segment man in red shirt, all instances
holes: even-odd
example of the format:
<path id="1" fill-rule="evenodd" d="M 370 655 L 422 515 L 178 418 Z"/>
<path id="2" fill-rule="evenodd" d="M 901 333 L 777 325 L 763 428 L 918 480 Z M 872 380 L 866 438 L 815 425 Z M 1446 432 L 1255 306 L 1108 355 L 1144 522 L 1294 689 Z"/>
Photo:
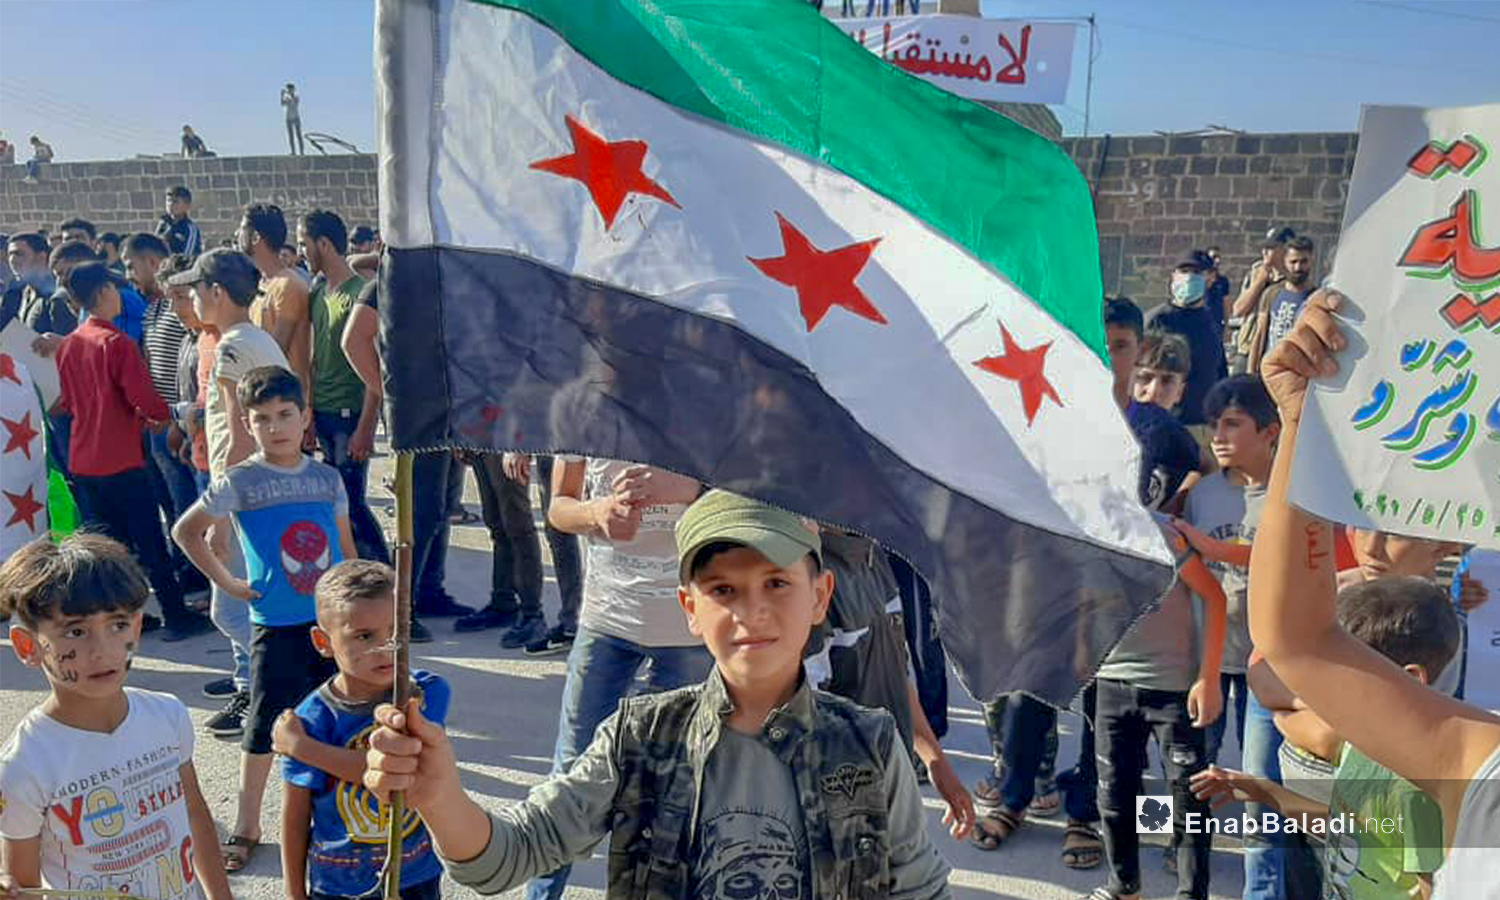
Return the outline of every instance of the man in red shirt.
<path id="1" fill-rule="evenodd" d="M 152 385 L 147 367 L 136 343 L 111 323 L 123 308 L 119 289 L 126 281 L 101 263 L 86 263 L 71 269 L 66 284 L 74 304 L 88 316 L 60 345 L 56 354 L 62 390 L 56 407 L 74 416 L 68 455 L 85 523 L 126 544 L 146 569 L 165 620 L 164 640 L 178 641 L 213 629 L 207 617 L 187 610 L 168 555 L 145 465 L 141 436 L 143 424 L 157 427 L 170 420 L 170 410 Z"/>

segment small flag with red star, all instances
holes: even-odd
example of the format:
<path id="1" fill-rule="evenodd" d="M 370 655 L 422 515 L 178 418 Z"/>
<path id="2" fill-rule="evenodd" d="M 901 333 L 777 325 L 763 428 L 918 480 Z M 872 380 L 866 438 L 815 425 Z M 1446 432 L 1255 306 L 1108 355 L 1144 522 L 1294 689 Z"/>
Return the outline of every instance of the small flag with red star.
<path id="1" fill-rule="evenodd" d="M 49 534 L 49 518 L 47 513 L 49 478 L 41 402 L 27 366 L 7 354 L 0 354 L 0 439 L 0 524 L 0 562 L 30 540 Z"/>
<path id="2" fill-rule="evenodd" d="M 382 232 L 388 247 L 382 290 L 393 441 L 398 450 L 449 447 L 574 453 L 657 465 L 872 537 L 905 557 L 932 583 L 944 642 L 967 686 L 981 698 L 1017 688 L 1063 703 L 1172 577 L 1171 554 L 1135 495 L 1138 450 L 1114 402 L 1104 348 L 1097 241 L 1087 183 L 1057 146 L 987 109 L 944 93 L 872 56 L 802 1 L 757 0 L 380 0 L 378 50 L 382 111 Z"/>

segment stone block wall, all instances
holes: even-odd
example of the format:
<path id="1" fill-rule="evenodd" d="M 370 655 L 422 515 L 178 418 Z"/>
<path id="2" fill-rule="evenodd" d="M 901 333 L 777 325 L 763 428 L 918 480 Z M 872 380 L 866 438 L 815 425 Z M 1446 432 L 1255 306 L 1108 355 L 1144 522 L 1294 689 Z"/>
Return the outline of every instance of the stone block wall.
<path id="1" fill-rule="evenodd" d="M 1340 226 L 1357 140 L 1353 133 L 1135 137 L 1066 138 L 1061 143 L 1094 189 L 1105 291 L 1128 294 L 1148 308 L 1165 299 L 1167 275 L 1174 261 L 1188 250 L 1218 244 L 1226 260 L 1226 272 L 1236 281 L 1255 258 L 1267 228 L 1289 225 L 1318 244 L 1320 273 L 1326 270 Z M 232 235 L 243 206 L 254 201 L 275 202 L 291 216 L 318 206 L 337 211 L 351 227 L 377 221 L 376 166 L 372 155 L 135 160 L 46 165 L 41 182 L 25 182 L 23 166 L 0 167 L 0 231 L 12 232 L 56 224 L 78 214 L 105 230 L 126 231 L 154 228 L 167 188 L 182 182 L 195 193 L 194 215 L 212 245 Z"/>
<path id="2" fill-rule="evenodd" d="M 321 206 L 339 213 L 350 227 L 377 222 L 376 168 L 374 155 L 334 155 L 219 158 L 201 159 L 141 159 L 44 165 L 40 182 L 27 182 L 23 165 L 0 167 L 0 231 L 13 233 L 43 226 L 53 229 L 65 219 L 78 215 L 94 223 L 101 232 L 151 231 L 164 209 L 165 190 L 180 183 L 188 186 L 194 197 L 193 216 L 204 232 L 208 247 L 233 235 L 244 206 L 252 202 L 274 202 L 286 212 L 291 227 L 295 215 Z"/>
<path id="3" fill-rule="evenodd" d="M 1340 228 L 1357 141 L 1353 133 L 1157 137 L 1068 138 L 1061 143 L 1094 189 L 1105 291 L 1130 295 L 1146 309 L 1166 299 L 1168 273 L 1176 259 L 1189 250 L 1219 245 L 1234 286 L 1259 254 L 1259 246 L 1269 228 L 1287 226 L 1314 239 L 1318 249 L 1318 275 L 1326 272 Z"/>

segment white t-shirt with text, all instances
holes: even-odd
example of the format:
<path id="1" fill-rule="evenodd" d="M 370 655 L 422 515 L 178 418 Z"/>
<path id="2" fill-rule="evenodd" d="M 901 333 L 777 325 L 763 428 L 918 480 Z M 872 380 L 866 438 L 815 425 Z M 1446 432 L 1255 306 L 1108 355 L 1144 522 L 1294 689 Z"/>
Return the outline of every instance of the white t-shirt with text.
<path id="1" fill-rule="evenodd" d="M 193 841 L 179 768 L 193 759 L 194 731 L 187 709 L 180 700 L 168 694 L 125 688 L 130 707 L 124 720 L 111 734 L 84 731 L 60 723 L 36 708 L 26 716 L 0 751 L 0 837 L 14 841 L 39 837 L 43 886 L 59 890 L 124 892 L 146 900 L 202 900 L 203 893 L 192 868 Z"/>

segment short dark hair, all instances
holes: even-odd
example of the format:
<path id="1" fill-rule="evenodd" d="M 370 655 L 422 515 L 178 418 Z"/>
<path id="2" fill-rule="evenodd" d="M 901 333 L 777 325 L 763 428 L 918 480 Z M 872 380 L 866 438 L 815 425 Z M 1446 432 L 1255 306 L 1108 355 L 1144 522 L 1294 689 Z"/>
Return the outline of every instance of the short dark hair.
<path id="1" fill-rule="evenodd" d="M 1178 334 L 1157 330 L 1147 332 L 1141 344 L 1141 351 L 1136 366 L 1142 368 L 1147 368 L 1180 374 L 1186 378 L 1191 372 L 1191 353 L 1188 343 Z"/>
<path id="2" fill-rule="evenodd" d="M 45 536 L 28 543 L 10 556 L 0 568 L 0 613 L 15 614 L 26 628 L 33 629 L 41 622 L 66 617 L 80 617 L 102 612 L 122 611 L 134 614 L 146 604 L 150 589 L 146 576 L 127 549 L 118 542 L 101 534 L 82 531 L 54 543 Z"/>
<path id="3" fill-rule="evenodd" d="M 67 274 L 66 287 L 69 296 L 76 305 L 84 310 L 92 312 L 97 305 L 100 291 L 107 285 L 114 284 L 118 290 L 120 277 L 114 273 L 102 262 L 92 261 L 75 267 Z"/>
<path id="4" fill-rule="evenodd" d="M 1137 339 L 1144 337 L 1144 317 L 1140 308 L 1129 297 L 1105 297 L 1104 308 L 1104 323 L 1107 327 L 1111 326 L 1129 328 L 1136 334 Z"/>
<path id="5" fill-rule="evenodd" d="M 731 541 L 716 541 L 701 548 L 692 559 L 689 569 L 689 579 L 694 578 L 702 568 L 706 567 L 715 556 L 746 547 L 747 545 Z M 810 552 L 806 557 L 811 575 L 816 576 L 821 570 L 821 565 L 817 555 Z"/>
<path id="6" fill-rule="evenodd" d="M 1297 235 L 1291 227 L 1271 228 L 1267 233 L 1261 249 L 1275 249 L 1281 247 Z"/>
<path id="7" fill-rule="evenodd" d="M 32 253 L 46 253 L 50 250 L 47 238 L 39 232 L 23 232 L 9 236 L 7 243 L 21 243 L 27 245 Z"/>
<path id="8" fill-rule="evenodd" d="M 242 408 L 246 410 L 274 401 L 281 400 L 292 402 L 300 409 L 306 409 L 304 389 L 299 377 L 282 366 L 264 366 L 252 370 L 243 377 L 237 388 L 237 397 Z"/>
<path id="9" fill-rule="evenodd" d="M 164 241 L 156 235 L 144 232 L 138 232 L 130 235 L 123 241 L 122 253 L 126 255 L 153 254 L 163 259 L 170 254 L 170 250 Z"/>
<path id="10" fill-rule="evenodd" d="M 347 254 L 348 246 L 347 230 L 344 222 L 336 213 L 321 209 L 316 209 L 303 215 L 301 221 L 309 241 L 315 241 L 320 238 L 327 238 L 339 255 Z"/>
<path id="11" fill-rule="evenodd" d="M 1241 410 L 1255 422 L 1258 430 L 1263 430 L 1272 424 L 1280 422 L 1275 404 L 1260 377 L 1256 375 L 1242 374 L 1225 378 L 1214 385 L 1204 399 L 1204 411 L 1207 421 L 1214 422 L 1229 408 Z"/>
<path id="12" fill-rule="evenodd" d="M 53 249 L 49 257 L 49 266 L 55 266 L 61 262 L 88 262 L 97 261 L 99 257 L 95 250 L 83 241 L 67 241 Z"/>
<path id="13" fill-rule="evenodd" d="M 1309 238 L 1303 235 L 1299 235 L 1289 239 L 1286 243 L 1286 250 L 1296 250 L 1305 254 L 1313 254 L 1315 247 L 1314 242 Z"/>
<path id="14" fill-rule="evenodd" d="M 108 244 L 114 247 L 118 253 L 120 249 L 122 238 L 118 233 L 112 232 L 106 232 L 99 235 L 98 240 L 101 244 Z"/>
<path id="15" fill-rule="evenodd" d="M 1400 666 L 1422 665 L 1430 679 L 1436 679 L 1457 652 L 1461 637 L 1458 619 L 1446 592 L 1434 582 L 1420 577 L 1378 578 L 1351 586 L 1338 593 L 1337 616 L 1342 628 Z"/>
<path id="16" fill-rule="evenodd" d="M 341 562 L 330 568 L 319 578 L 315 590 L 316 611 L 321 625 L 325 612 L 335 607 L 365 600 L 389 599 L 395 592 L 395 571 L 388 565 L 379 561 L 356 559 L 349 559 Z"/>
<path id="17" fill-rule="evenodd" d="M 167 198 L 173 200 L 180 200 L 192 203 L 192 194 L 189 188 L 184 185 L 177 185 L 168 189 L 166 193 Z"/>
<path id="18" fill-rule="evenodd" d="M 76 229 L 84 231 L 88 235 L 90 239 L 95 239 L 98 235 L 94 224 L 82 218 L 75 217 L 71 219 L 66 220 L 59 224 L 58 231 L 63 232 Z"/>
<path id="19" fill-rule="evenodd" d="M 271 248 L 278 250 L 286 244 L 287 230 L 285 218 L 281 209 L 273 204 L 258 203 L 247 206 L 242 218 Z"/>

